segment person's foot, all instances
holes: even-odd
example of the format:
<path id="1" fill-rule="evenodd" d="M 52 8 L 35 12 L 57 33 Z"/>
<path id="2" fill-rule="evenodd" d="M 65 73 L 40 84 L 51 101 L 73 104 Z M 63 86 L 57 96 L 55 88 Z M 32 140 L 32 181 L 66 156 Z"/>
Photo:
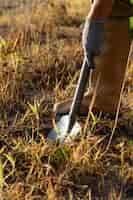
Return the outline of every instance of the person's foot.
<path id="1" fill-rule="evenodd" d="M 54 105 L 54 109 L 53 111 L 55 116 L 58 115 L 64 115 L 69 113 L 72 102 L 73 99 L 69 99 L 64 101 L 63 101 Z M 86 116 L 88 114 L 90 102 L 91 102 L 91 97 L 87 95 L 87 96 L 84 97 L 82 103 L 80 107 L 80 115 Z"/>
<path id="2" fill-rule="evenodd" d="M 117 108 L 115 104 L 114 106 L 113 102 L 110 103 L 109 98 L 108 99 L 106 98 L 105 100 L 102 98 L 103 101 L 99 101 L 101 100 L 100 98 L 96 97 L 95 102 L 92 102 L 93 97 L 92 96 L 92 92 L 88 93 L 84 96 L 82 103 L 80 107 L 80 111 L 79 115 L 82 116 L 87 116 L 90 108 L 90 106 L 92 106 L 91 110 L 95 113 L 100 112 L 102 112 L 103 115 L 108 114 L 110 116 L 114 116 L 116 112 Z M 57 116 L 68 114 L 70 110 L 73 98 L 61 102 L 54 105 L 53 114 L 54 112 L 54 117 Z"/>

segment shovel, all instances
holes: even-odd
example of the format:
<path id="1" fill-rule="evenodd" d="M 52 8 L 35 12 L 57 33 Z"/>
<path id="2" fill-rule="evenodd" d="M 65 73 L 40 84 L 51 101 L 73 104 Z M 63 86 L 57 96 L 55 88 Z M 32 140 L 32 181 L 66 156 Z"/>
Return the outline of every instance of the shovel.
<path id="1" fill-rule="evenodd" d="M 72 103 L 69 114 L 67 115 L 62 116 L 60 120 L 57 123 L 55 128 L 49 132 L 47 138 L 56 142 L 62 143 L 67 141 L 67 142 L 74 138 L 78 135 L 81 130 L 81 126 L 80 125 L 77 121 L 77 118 L 79 114 L 80 110 L 81 103 L 83 98 L 87 83 L 87 82 L 90 78 L 91 71 L 95 68 L 93 60 L 93 56 L 91 56 L 88 60 L 86 56 L 84 59 L 83 64 L 81 70 L 80 76 L 78 81 L 76 89 Z"/>

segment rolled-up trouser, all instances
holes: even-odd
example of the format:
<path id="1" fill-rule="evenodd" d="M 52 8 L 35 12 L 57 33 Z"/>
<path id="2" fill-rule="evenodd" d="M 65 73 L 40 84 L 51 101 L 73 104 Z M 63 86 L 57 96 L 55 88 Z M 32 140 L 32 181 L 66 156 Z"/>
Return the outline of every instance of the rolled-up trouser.
<path id="1" fill-rule="evenodd" d="M 119 20 L 115 19 L 108 19 L 105 25 L 105 41 L 106 41 L 101 55 L 95 59 L 96 68 L 93 73 L 92 80 L 92 88 L 94 88 L 96 84 L 97 78 L 100 77 L 100 79 L 96 95 L 95 103 L 94 106 L 104 112 L 115 112 L 117 108 L 120 96 L 120 93 L 125 74 L 128 57 L 129 52 L 130 48 L 130 43 L 131 43 L 129 35 L 128 19 L 123 19 Z"/>

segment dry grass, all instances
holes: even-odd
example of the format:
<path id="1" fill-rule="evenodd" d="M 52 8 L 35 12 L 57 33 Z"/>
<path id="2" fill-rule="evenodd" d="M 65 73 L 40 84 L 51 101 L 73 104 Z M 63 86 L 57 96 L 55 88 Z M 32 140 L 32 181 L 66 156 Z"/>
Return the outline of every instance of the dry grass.
<path id="1" fill-rule="evenodd" d="M 52 108 L 55 101 L 62 100 L 73 94 L 78 74 L 77 70 L 82 64 L 83 53 L 81 47 L 81 24 L 87 11 L 87 5 L 86 1 L 81 5 L 80 1 L 73 0 L 66 5 L 57 1 L 50 1 L 47 3 L 41 0 L 39 4 L 33 3 L 30 9 L 23 8 L 3 7 L 1 15 L 0 37 L 0 200 L 37 200 L 41 199 L 56 200 L 71 199 L 75 200 L 96 199 L 107 200 L 119 199 L 124 200 L 133 199 L 133 134 L 133 113 L 132 109 L 133 103 L 130 97 L 130 103 L 126 107 L 122 109 L 122 114 L 119 118 L 117 128 L 113 139 L 108 150 L 106 150 L 114 124 L 114 120 L 110 118 L 102 118 L 98 116 L 91 115 L 89 123 L 82 122 L 85 127 L 84 135 L 81 134 L 79 138 L 74 141 L 69 145 L 57 145 L 46 141 L 45 137 L 49 129 L 52 125 Z M 125 95 L 131 95 L 133 85 L 132 68 L 130 68 L 127 78 L 125 91 Z M 10 6 L 12 1 L 7 1 Z M 79 15 L 79 6 L 81 14 Z M 9 12 L 5 12 L 7 8 Z"/>

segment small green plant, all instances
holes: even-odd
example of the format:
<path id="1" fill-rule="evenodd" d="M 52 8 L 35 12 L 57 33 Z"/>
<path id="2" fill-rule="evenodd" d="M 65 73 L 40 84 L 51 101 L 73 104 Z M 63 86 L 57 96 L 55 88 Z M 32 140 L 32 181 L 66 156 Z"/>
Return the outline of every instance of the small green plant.
<path id="1" fill-rule="evenodd" d="M 60 167 L 64 164 L 63 163 L 68 161 L 70 156 L 70 151 L 68 147 L 66 146 L 62 146 L 64 147 L 60 147 L 55 150 L 50 156 L 50 158 L 49 162 L 56 168 Z"/>

